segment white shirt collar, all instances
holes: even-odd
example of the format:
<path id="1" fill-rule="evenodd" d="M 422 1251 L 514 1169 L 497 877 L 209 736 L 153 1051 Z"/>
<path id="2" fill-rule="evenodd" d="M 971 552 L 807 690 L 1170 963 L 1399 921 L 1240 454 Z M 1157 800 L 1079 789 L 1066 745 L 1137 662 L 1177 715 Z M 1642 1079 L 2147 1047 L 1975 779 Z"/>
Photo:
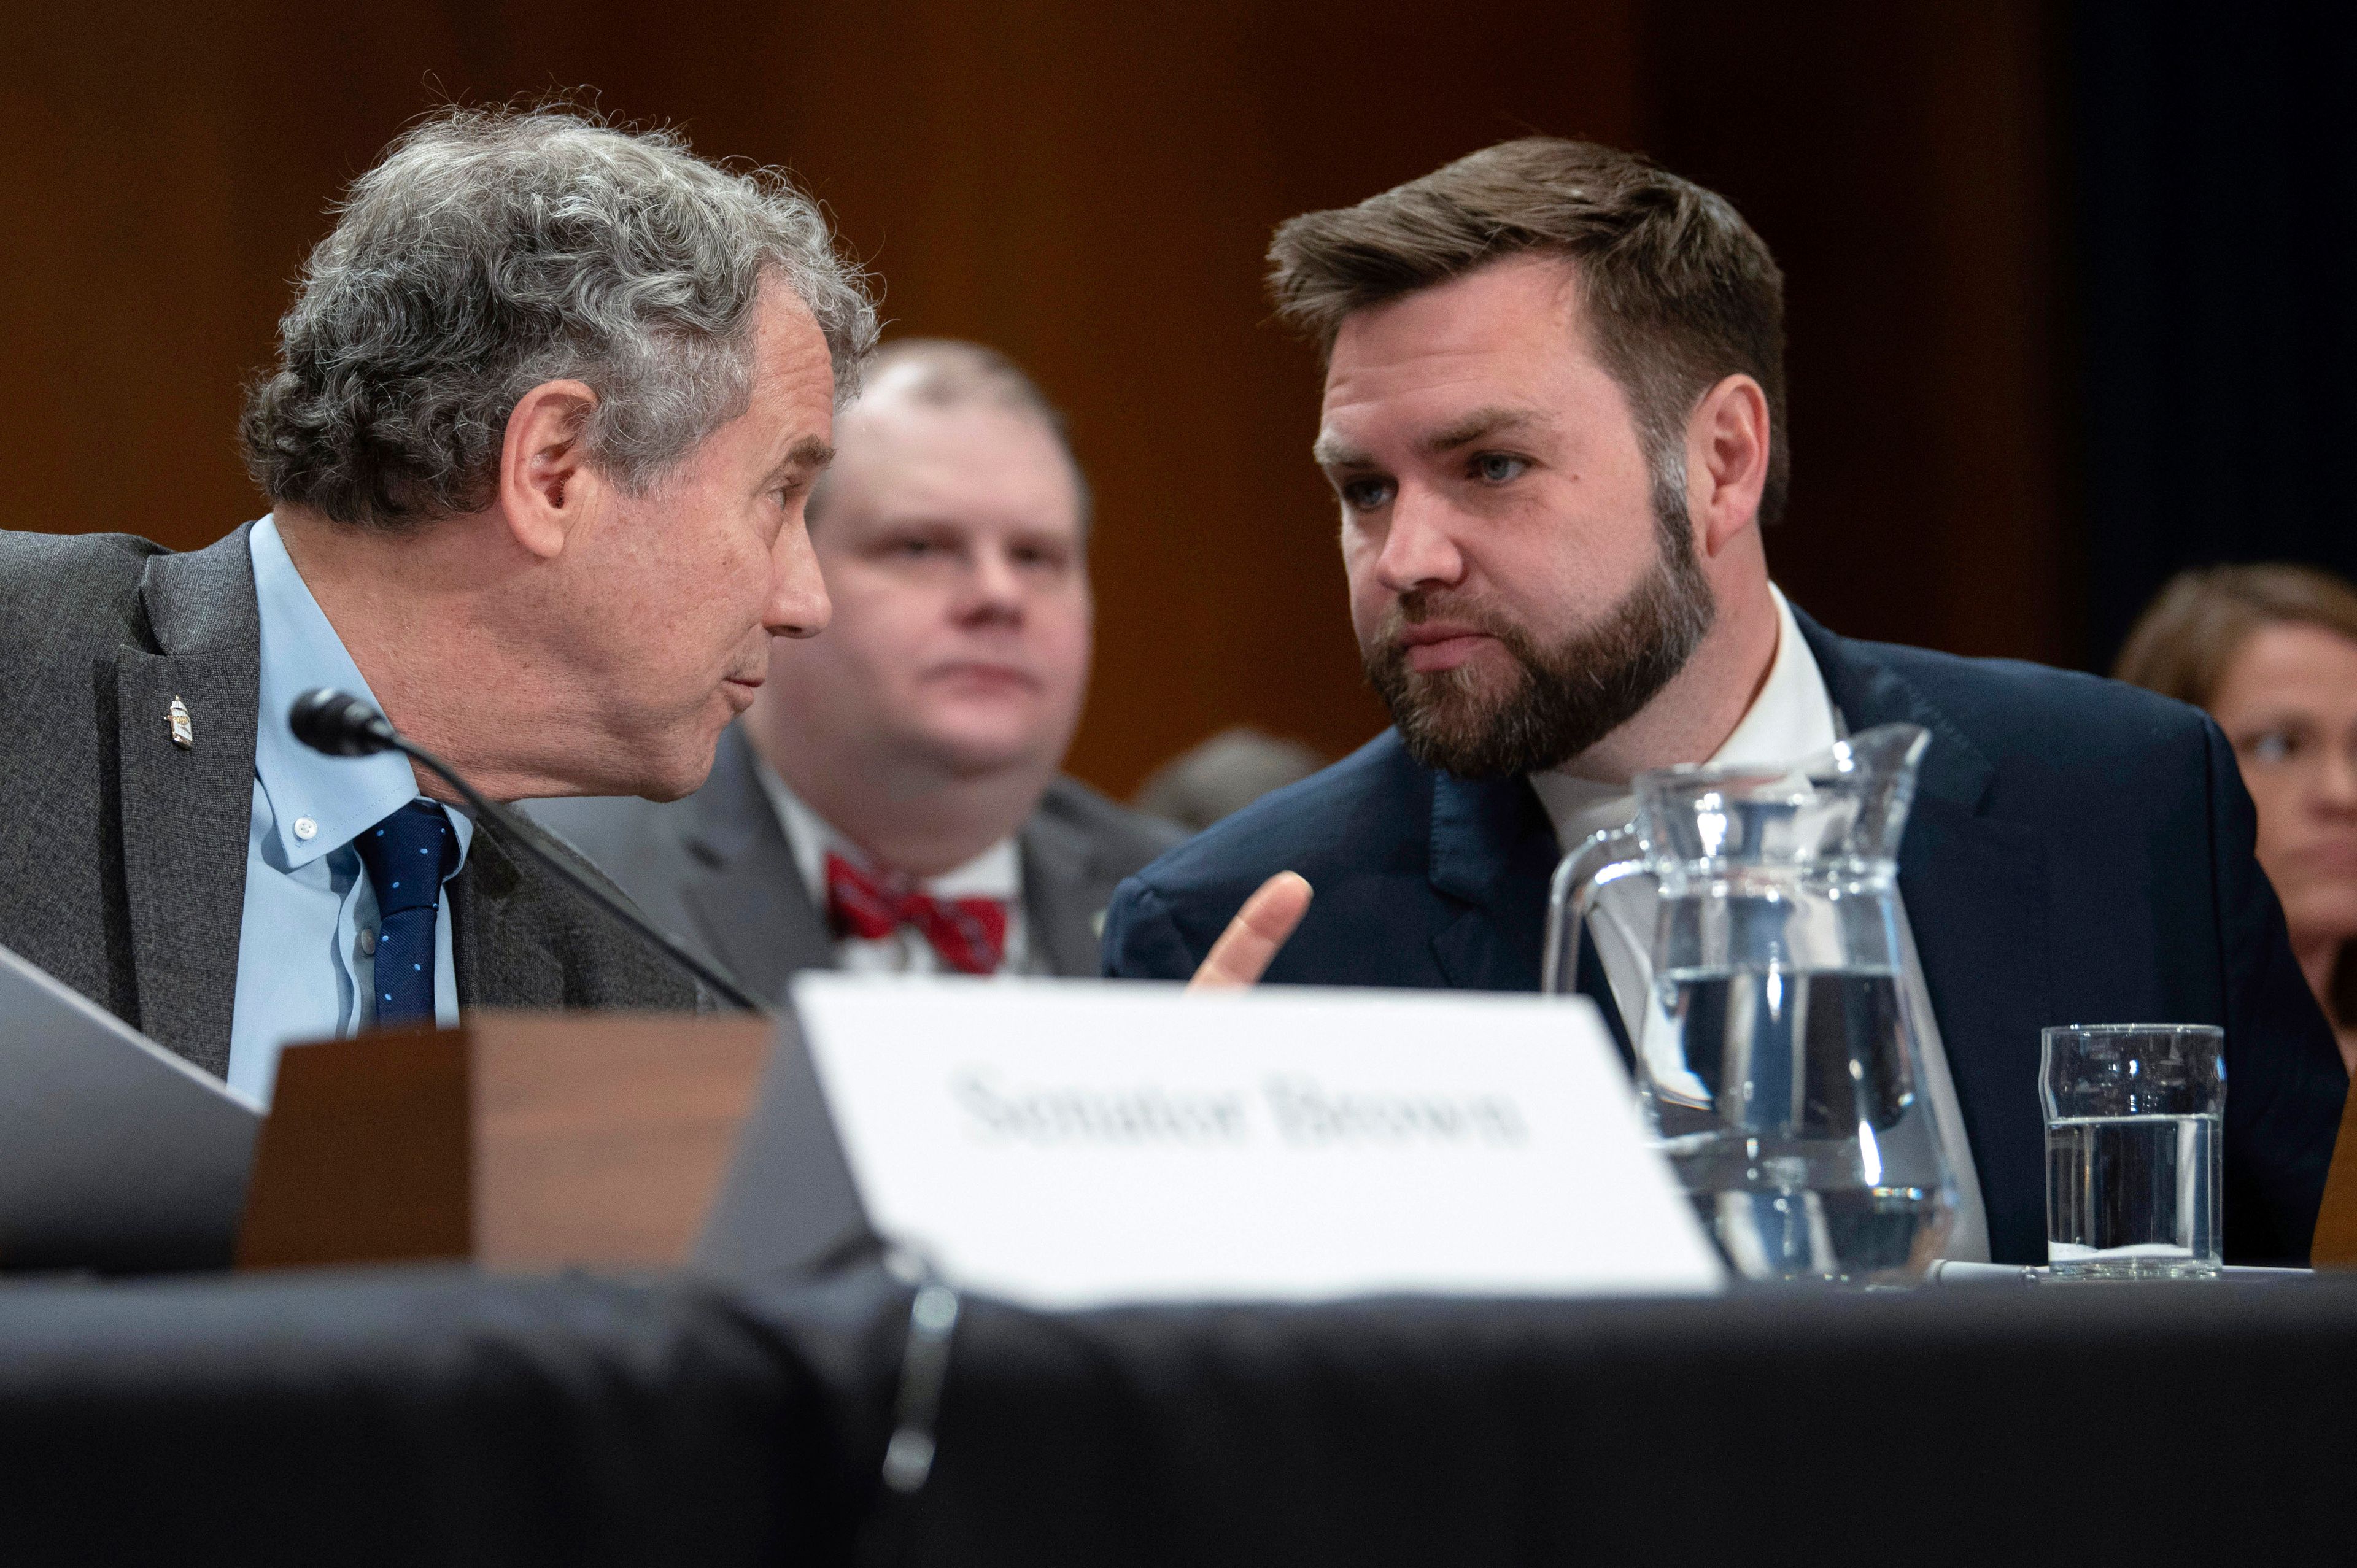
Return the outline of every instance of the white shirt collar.
<path id="1" fill-rule="evenodd" d="M 1781 590 L 1770 585 L 1777 613 L 1778 646 L 1765 682 L 1734 730 L 1706 764 L 1712 767 L 1770 765 L 1800 760 L 1830 747 L 1842 735 L 1841 721 L 1817 664 Z M 1598 832 L 1627 825 L 1635 817 L 1634 795 L 1627 785 L 1597 782 L 1554 770 L 1528 776 L 1555 827 L 1560 846 L 1569 849 Z"/>
<path id="2" fill-rule="evenodd" d="M 823 910 L 827 905 L 826 858 L 832 853 L 867 871 L 877 869 L 876 858 L 845 837 L 799 797 L 758 751 L 753 757 L 756 773 L 780 823 L 813 902 Z M 918 880 L 920 889 L 942 899 L 983 897 L 1016 904 L 1021 897 L 1020 854 L 1015 836 L 1010 835 L 989 846 L 973 859 L 940 875 Z"/>

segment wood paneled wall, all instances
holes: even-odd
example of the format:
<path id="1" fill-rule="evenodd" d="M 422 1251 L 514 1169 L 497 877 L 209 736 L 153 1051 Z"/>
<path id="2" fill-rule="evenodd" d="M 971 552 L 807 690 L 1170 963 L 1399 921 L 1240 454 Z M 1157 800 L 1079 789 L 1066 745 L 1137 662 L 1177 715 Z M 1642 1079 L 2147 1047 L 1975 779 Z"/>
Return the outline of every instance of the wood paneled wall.
<path id="1" fill-rule="evenodd" d="M 1788 590 L 1835 629 L 1859 636 L 2071 665 L 2083 657 L 2077 530 L 2064 510 L 2061 260 L 2053 238 L 2050 24 L 2038 5 L 2017 0 L 1966 6 L 1892 6 L 1867 0 L 1824 0 L 1802 8 L 1684 0 L 1648 10 L 1642 142 L 1666 165 L 1729 196 L 1770 242 L 1786 274 L 1793 489 L 1787 521 L 1769 534 L 1770 564 Z"/>
<path id="2" fill-rule="evenodd" d="M 1791 275 L 1796 472 L 1792 517 L 1770 542 L 1780 576 L 1835 627 L 1973 650 L 2070 657 L 2045 306 L 2042 42 L 2028 0 L 1984 8 L 1952 30 L 1850 3 L 1773 25 L 1735 5 L 1485 0 L 1394 13 L 1329 0 L 1130 8 L 1049 0 L 822 6 L 731 0 L 668 11 L 601 1 L 328 8 L 277 0 L 203 16 L 106 4 L 0 24 L 0 524 L 49 530 L 125 528 L 180 546 L 203 543 L 260 510 L 232 446 L 240 383 L 268 360 L 275 315 L 336 192 L 409 117 L 436 103 L 589 86 L 615 114 L 679 124 L 702 151 L 793 167 L 883 277 L 893 330 L 978 337 L 1017 354 L 1066 408 L 1098 492 L 1099 670 L 1073 768 L 1118 792 L 1167 756 L 1224 725 L 1248 721 L 1340 753 L 1383 722 L 1356 671 L 1327 495 L 1307 459 L 1318 392 L 1312 357 L 1269 324 L 1259 275 L 1269 228 L 1297 210 L 1350 201 L 1485 143 L 1535 129 L 1643 145 L 1736 199 L 1777 248 Z"/>

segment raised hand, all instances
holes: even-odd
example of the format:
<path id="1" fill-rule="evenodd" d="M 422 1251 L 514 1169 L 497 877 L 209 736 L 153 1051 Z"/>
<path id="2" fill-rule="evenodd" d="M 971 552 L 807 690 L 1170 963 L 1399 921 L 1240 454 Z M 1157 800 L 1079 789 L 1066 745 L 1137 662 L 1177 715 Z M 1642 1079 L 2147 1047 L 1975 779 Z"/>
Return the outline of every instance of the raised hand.
<path id="1" fill-rule="evenodd" d="M 1189 991 L 1241 988 L 1257 983 L 1280 948 L 1290 938 L 1308 908 L 1313 891 L 1305 877 L 1286 870 L 1269 878 L 1246 901 L 1208 954 L 1189 983 Z"/>

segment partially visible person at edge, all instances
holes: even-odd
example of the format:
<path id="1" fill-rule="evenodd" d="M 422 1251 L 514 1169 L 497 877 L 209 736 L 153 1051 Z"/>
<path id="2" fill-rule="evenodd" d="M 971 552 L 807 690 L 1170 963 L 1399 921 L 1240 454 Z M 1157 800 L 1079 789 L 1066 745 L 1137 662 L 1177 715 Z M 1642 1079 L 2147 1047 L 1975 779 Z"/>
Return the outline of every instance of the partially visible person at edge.
<path id="1" fill-rule="evenodd" d="M 266 1099 L 282 1042 L 397 1023 L 454 1022 L 462 1006 L 694 1007 L 699 993 L 654 950 L 451 803 L 445 786 L 396 754 L 331 759 L 296 743 L 287 719 L 295 697 L 321 685 L 357 693 L 499 800 L 573 792 L 681 796 L 704 781 L 719 733 L 756 695 L 772 640 L 817 633 L 830 607 L 802 524 L 807 495 L 831 456 L 834 405 L 875 338 L 873 306 L 814 204 L 778 176 L 718 168 L 668 134 L 632 134 L 563 110 L 447 112 L 409 131 L 351 187 L 281 324 L 279 365 L 251 391 L 242 443 L 271 513 L 187 554 L 125 535 L 0 535 L 0 598 L 13 656 L 0 669 L 0 733 L 16 793 L 0 864 L 0 940 L 206 1071 Z"/>
<path id="2" fill-rule="evenodd" d="M 2228 1257 L 2249 1262 L 2306 1256 L 2346 1090 L 2346 1071 L 2290 950 L 2279 906 L 2253 856 L 2254 816 L 2226 740 L 2202 714 L 2130 687 L 2076 674 L 1849 640 L 1819 627 L 1770 582 L 1762 534 L 1787 495 L 1781 274 L 1764 244 L 1725 200 L 1640 158 L 1590 144 L 1536 138 L 1500 145 L 1349 209 L 1308 214 L 1280 228 L 1271 252 L 1277 309 L 1325 353 L 1325 397 L 1314 456 L 1336 493 L 1351 615 L 1367 670 L 1395 724 L 1354 756 L 1225 820 L 1123 885 L 1107 920 L 1109 973 L 1349 984 L 1531 990 L 1538 985 L 1550 874 L 1564 848 L 1631 819 L 1633 775 L 1675 763 L 1780 764 L 1818 752 L 1842 733 L 1902 721 L 1929 731 L 1899 873 L 1943 1050 L 1927 1053 L 1925 1086 L 1959 1170 L 1962 1205 L 1949 1255 L 2028 1264 L 2045 1259 L 2045 1139 L 2036 1090 L 2042 1026 L 2151 1019 L 2222 1024 L 2232 1078 L 2223 1133 L 2223 1238 Z M 1609 967 L 1583 962 L 1579 983 L 1626 1037 L 1619 998 L 1650 995 L 1650 977 Z"/>
<path id="3" fill-rule="evenodd" d="M 1104 906 L 1116 884 L 1178 840 L 1178 830 L 1125 811 L 1060 771 L 1082 711 L 1092 650 L 1089 492 L 1057 413 L 1033 381 L 1007 357 L 976 343 L 912 338 L 885 345 L 869 364 L 863 392 L 839 420 L 837 461 L 810 503 L 811 532 L 836 610 L 824 638 L 774 645 L 766 683 L 743 722 L 725 735 L 710 781 L 683 801 L 573 800 L 533 807 L 536 815 L 620 881 L 661 924 L 711 955 L 753 993 L 780 1001 L 793 972 L 822 967 L 890 972 L 1095 974 Z"/>
<path id="4" fill-rule="evenodd" d="M 2257 855 L 2284 908 L 2293 950 L 2312 991 L 2334 1026 L 2344 1063 L 2357 1069 L 2357 589 L 2326 572 L 2293 564 L 2225 565 L 2179 574 L 2138 619 L 2117 660 L 2115 676 L 2209 711 L 2231 743 L 2257 811 Z"/>

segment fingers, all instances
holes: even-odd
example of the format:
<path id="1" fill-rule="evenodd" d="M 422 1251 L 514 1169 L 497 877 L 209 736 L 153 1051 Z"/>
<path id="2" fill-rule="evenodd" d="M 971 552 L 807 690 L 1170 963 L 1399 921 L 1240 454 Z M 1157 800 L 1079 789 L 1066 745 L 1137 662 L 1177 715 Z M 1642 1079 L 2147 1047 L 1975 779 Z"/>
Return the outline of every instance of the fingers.
<path id="1" fill-rule="evenodd" d="M 1240 988 L 1255 984 L 1306 914 L 1312 897 L 1311 886 L 1301 875 L 1286 870 L 1271 877 L 1249 897 L 1198 969 L 1188 988 L 1191 990 Z"/>

